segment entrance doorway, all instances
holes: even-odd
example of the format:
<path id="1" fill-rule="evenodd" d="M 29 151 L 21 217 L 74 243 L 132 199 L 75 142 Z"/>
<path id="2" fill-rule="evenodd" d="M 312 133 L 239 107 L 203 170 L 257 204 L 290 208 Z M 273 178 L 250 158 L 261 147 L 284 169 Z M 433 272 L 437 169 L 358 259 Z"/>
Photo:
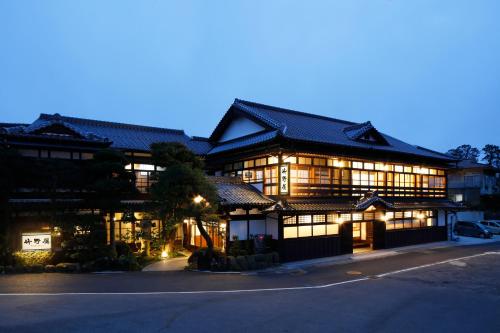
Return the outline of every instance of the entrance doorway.
<path id="1" fill-rule="evenodd" d="M 373 249 L 373 226 L 372 222 L 353 222 L 352 225 L 353 250 L 353 253 L 357 253 L 362 252 L 369 251 Z"/>

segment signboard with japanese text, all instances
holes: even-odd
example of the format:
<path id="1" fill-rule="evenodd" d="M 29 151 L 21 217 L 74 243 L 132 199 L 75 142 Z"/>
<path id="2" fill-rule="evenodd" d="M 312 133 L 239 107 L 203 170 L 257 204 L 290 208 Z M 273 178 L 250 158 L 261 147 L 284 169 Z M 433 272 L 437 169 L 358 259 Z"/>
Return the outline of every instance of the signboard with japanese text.
<path id="1" fill-rule="evenodd" d="M 51 250 L 51 233 L 22 233 L 22 251 L 47 250 Z"/>
<path id="2" fill-rule="evenodd" d="M 282 164 L 280 167 L 280 180 L 279 185 L 280 183 L 280 194 L 283 195 L 288 195 L 289 193 L 289 164 Z"/>

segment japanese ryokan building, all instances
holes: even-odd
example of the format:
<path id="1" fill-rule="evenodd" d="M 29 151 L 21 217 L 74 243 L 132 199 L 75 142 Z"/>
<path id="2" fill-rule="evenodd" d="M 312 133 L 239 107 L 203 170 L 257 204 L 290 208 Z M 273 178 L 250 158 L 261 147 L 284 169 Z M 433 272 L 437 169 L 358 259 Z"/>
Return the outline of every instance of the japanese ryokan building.
<path id="1" fill-rule="evenodd" d="M 108 238 L 113 231 L 117 239 L 126 239 L 126 235 L 141 228 L 141 222 L 149 201 L 148 191 L 155 166 L 151 164 L 150 145 L 155 142 L 180 142 L 205 159 L 207 173 L 218 190 L 223 218 L 217 225 L 205 225 L 217 246 L 226 250 L 234 239 L 245 240 L 261 234 L 270 235 L 283 261 L 297 260 L 351 253 L 357 249 L 372 250 L 446 240 L 449 233 L 448 227 L 460 207 L 447 199 L 447 171 L 454 160 L 444 154 L 409 144 L 380 132 L 369 122 L 357 123 L 235 99 L 209 138 L 189 137 L 184 131 L 44 114 L 30 124 L 0 124 L 0 143 L 18 150 L 27 159 L 63 159 L 77 161 L 91 159 L 96 151 L 108 147 L 124 151 L 131 162 L 126 168 L 135 173 L 139 194 L 122 199 L 123 211 L 115 215 L 115 230 L 111 230 L 107 221 Z M 55 200 L 61 208 L 74 207 L 83 211 L 93 208 L 86 207 L 79 193 L 61 192 L 58 198 L 48 198 L 35 190 L 14 192 L 9 200 L 15 222 L 15 247 L 24 249 L 23 240 L 31 235 L 50 234 L 52 248 L 58 244 L 45 206 Z M 177 236 L 187 246 L 203 246 L 203 242 L 194 224 L 187 219 Z M 125 215 L 134 214 L 136 223 L 125 223 Z M 151 221 L 153 229 L 159 230 L 161 221 Z"/>

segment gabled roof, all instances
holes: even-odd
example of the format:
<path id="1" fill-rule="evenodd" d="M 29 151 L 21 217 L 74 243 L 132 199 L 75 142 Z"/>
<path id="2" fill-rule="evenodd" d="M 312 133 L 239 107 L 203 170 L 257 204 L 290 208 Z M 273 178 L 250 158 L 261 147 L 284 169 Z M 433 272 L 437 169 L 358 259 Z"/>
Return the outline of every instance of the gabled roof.
<path id="1" fill-rule="evenodd" d="M 236 99 L 214 131 L 210 139 L 216 141 L 235 115 L 244 115 L 266 126 L 267 130 L 259 134 L 269 141 L 278 136 L 297 141 L 331 145 L 374 150 L 407 154 L 447 161 L 453 160 L 447 155 L 409 144 L 377 131 L 370 122 L 362 123 L 356 123 L 323 116 L 296 111 L 247 101 Z M 231 145 L 222 144 L 222 148 L 218 145 L 210 151 L 209 155 L 229 150 L 243 148 L 256 142 L 249 142 L 247 137 L 232 140 Z M 368 133 L 375 136 L 380 135 L 380 139 L 375 142 L 364 140 L 359 140 L 362 135 Z M 265 134 L 273 131 L 278 131 L 275 136 Z"/>
<path id="2" fill-rule="evenodd" d="M 111 148 L 150 151 L 150 144 L 158 142 L 178 142 L 184 144 L 196 153 L 202 155 L 206 153 L 211 147 L 210 143 L 206 139 L 197 137 L 192 138 L 185 134 L 183 130 L 179 130 L 112 122 L 64 116 L 57 114 L 41 114 L 37 120 L 31 124 L 27 125 L 11 126 L 3 128 L 7 133 L 15 135 L 41 135 L 44 129 L 54 126 L 61 126 L 70 131 L 77 137 L 88 140 L 111 142 Z"/>

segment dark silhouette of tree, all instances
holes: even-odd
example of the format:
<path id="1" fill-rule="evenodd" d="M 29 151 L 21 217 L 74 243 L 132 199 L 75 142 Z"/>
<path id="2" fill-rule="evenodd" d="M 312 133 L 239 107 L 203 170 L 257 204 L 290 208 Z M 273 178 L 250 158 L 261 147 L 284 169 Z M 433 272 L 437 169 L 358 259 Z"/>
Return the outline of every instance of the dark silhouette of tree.
<path id="1" fill-rule="evenodd" d="M 467 144 L 464 144 L 456 148 L 448 150 L 447 154 L 454 158 L 458 159 L 459 160 L 471 160 L 477 162 L 480 153 L 479 149 L 478 149 Z"/>
<path id="2" fill-rule="evenodd" d="M 10 249 L 11 242 L 9 229 L 11 225 L 11 212 L 9 202 L 9 198 L 18 185 L 22 175 L 22 168 L 21 157 L 15 150 L 3 147 L 0 146 L 0 227 L 0 265 L 4 265 L 11 264 L 10 260 L 11 248 Z"/>
<path id="3" fill-rule="evenodd" d="M 217 210 L 217 196 L 215 188 L 208 182 L 203 171 L 203 161 L 185 146 L 179 143 L 156 143 L 151 146 L 152 156 L 154 164 L 165 169 L 155 175 L 156 182 L 151 186 L 151 193 L 156 209 L 156 213 L 162 221 L 164 239 L 171 245 L 176 227 L 185 219 L 194 217 L 200 233 L 207 243 L 207 255 L 211 258 L 213 251 L 213 242 L 204 227 L 202 221 L 218 221 Z"/>
<path id="4" fill-rule="evenodd" d="M 128 197 L 137 192 L 134 182 L 135 178 L 133 174 L 124 168 L 129 162 L 122 152 L 110 149 L 105 149 L 94 154 L 94 158 L 90 160 L 87 169 L 87 188 L 90 193 L 89 200 L 90 206 L 99 209 L 102 215 L 108 214 L 110 218 L 110 240 L 113 250 L 116 247 L 114 229 L 114 217 L 115 213 L 122 208 L 121 200 Z"/>
<path id="5" fill-rule="evenodd" d="M 482 148 L 483 155 L 485 156 L 481 159 L 486 162 L 488 165 L 496 167 L 500 167 L 500 147 L 496 145 L 488 144 Z"/>

